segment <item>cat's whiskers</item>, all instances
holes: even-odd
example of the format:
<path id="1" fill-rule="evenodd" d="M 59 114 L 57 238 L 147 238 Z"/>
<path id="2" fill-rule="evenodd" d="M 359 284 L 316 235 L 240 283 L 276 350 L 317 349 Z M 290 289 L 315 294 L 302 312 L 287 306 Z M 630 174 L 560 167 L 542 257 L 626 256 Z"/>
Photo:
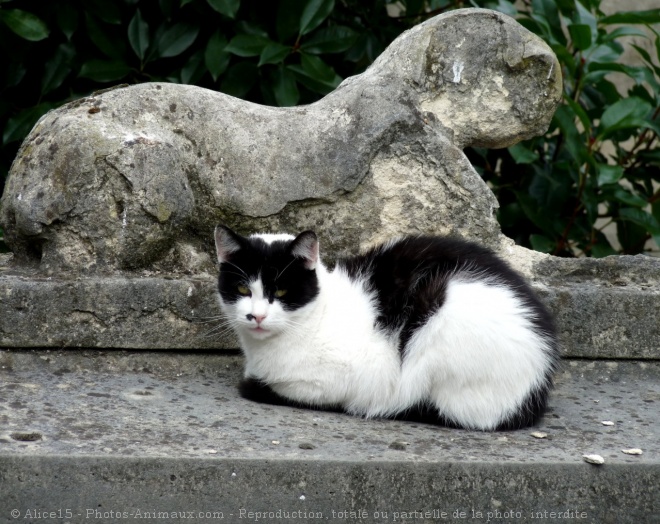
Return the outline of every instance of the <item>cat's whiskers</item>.
<path id="1" fill-rule="evenodd" d="M 278 333 L 288 336 L 300 336 L 304 334 L 307 328 L 305 324 L 295 321 L 291 319 L 284 319 L 282 322 L 270 329 L 276 328 Z"/>
<path id="2" fill-rule="evenodd" d="M 206 317 L 202 317 L 202 319 L 192 321 L 193 324 L 205 324 L 219 321 L 220 320 L 227 320 L 227 317 L 223 315 L 217 315 L 219 316 Z"/>
<path id="3" fill-rule="evenodd" d="M 207 334 L 211 333 L 228 328 L 232 328 L 234 327 L 234 323 L 229 320 L 227 320 L 223 322 L 220 322 L 210 328 L 207 332 Z"/>
<path id="4" fill-rule="evenodd" d="M 228 274 L 235 275 L 242 278 L 246 282 L 248 282 L 248 278 L 247 277 L 244 273 L 242 274 L 237 273 L 232 271 L 226 271 L 226 270 L 222 272 L 226 274 Z"/>
<path id="5" fill-rule="evenodd" d="M 280 271 L 276 274 L 274 281 L 276 282 L 281 275 L 291 266 L 296 259 L 295 258 Z"/>
<path id="6" fill-rule="evenodd" d="M 244 276 L 247 280 L 248 276 L 247 273 L 238 266 L 226 260 L 224 260 L 223 263 L 226 264 L 230 265 L 238 270 L 242 276 Z"/>
<path id="7" fill-rule="evenodd" d="M 235 325 L 233 320 L 223 315 L 212 317 L 207 317 L 206 320 L 194 322 L 198 324 L 207 324 L 217 322 L 217 324 L 212 327 L 201 335 L 200 336 L 204 338 L 219 338 L 234 330 Z"/>

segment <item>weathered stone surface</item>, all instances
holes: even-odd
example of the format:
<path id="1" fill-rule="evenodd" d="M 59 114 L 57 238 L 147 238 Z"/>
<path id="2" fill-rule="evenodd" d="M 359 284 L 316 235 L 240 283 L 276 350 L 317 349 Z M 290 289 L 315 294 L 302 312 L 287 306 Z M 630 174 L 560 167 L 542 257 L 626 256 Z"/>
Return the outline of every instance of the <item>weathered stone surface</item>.
<path id="1" fill-rule="evenodd" d="M 210 241 L 212 228 L 220 221 L 243 231 L 316 229 L 329 253 L 343 254 L 398 234 L 415 232 L 458 233 L 498 248 L 503 240 L 493 213 L 498 203 L 460 150 L 468 145 L 503 147 L 545 131 L 561 95 L 561 74 L 554 54 L 541 40 L 504 15 L 487 10 L 469 9 L 443 14 L 401 35 L 363 75 L 347 79 L 332 93 L 314 105 L 292 108 L 271 108 L 254 105 L 222 94 L 190 86 L 146 83 L 80 99 L 44 116 L 26 139 L 11 170 L 1 204 L 0 219 L 18 264 L 33 263 L 49 275 L 63 270 L 100 272 L 143 268 L 172 271 L 211 271 Z"/>
<path id="2" fill-rule="evenodd" d="M 34 278 L 0 273 L 0 347 L 78 347 L 156 349 L 171 349 L 238 348 L 238 343 L 230 330 L 221 328 L 220 312 L 217 303 L 215 281 L 211 278 L 192 278 L 180 277 L 176 279 L 122 277 L 72 278 Z"/>
<path id="3" fill-rule="evenodd" d="M 660 363 L 564 361 L 549 401 L 550 410 L 535 429 L 496 433 L 464 431 L 399 421 L 361 419 L 341 414 L 251 403 L 239 398 L 235 387 L 243 367 L 240 357 L 211 354 L 181 356 L 167 353 L 75 351 L 0 351 L 0 380 L 4 402 L 0 404 L 0 480 L 2 491 L 0 523 L 33 522 L 146 522 L 134 516 L 137 510 L 168 512 L 194 511 L 197 518 L 159 518 L 158 522 L 218 522 L 220 518 L 199 518 L 198 512 L 221 511 L 227 523 L 256 521 L 238 512 L 298 511 L 321 512 L 321 519 L 262 517 L 258 522 L 436 523 L 441 522 L 574 522 L 599 524 L 652 523 L 657 512 L 657 488 L 660 481 L 659 381 Z M 72 509 L 71 519 L 25 519 L 27 510 Z M 401 517 L 401 512 L 447 511 L 445 518 Z M 583 454 L 600 454 L 605 460 L 603 467 L 584 463 Z M 339 517 L 337 512 L 364 510 L 367 518 Z M 644 454 L 631 457 L 620 450 L 639 447 Z M 111 517 L 109 511 L 133 513 L 125 518 Z M 532 430 L 548 434 L 543 440 L 531 436 Z M 374 511 L 386 511 L 389 517 L 373 518 Z M 466 512 L 464 518 L 451 516 L 455 510 Z M 12 509 L 19 510 L 19 518 L 10 518 Z M 603 426 L 602 420 L 612 420 L 615 426 Z M 501 516 L 511 510 L 514 517 Z"/>
<path id="4" fill-rule="evenodd" d="M 550 256 L 534 265 L 534 287 L 553 312 L 560 332 L 560 344 L 565 355 L 588 358 L 603 358 L 658 359 L 660 355 L 660 260 L 644 256 L 615 256 L 600 260 L 588 259 L 557 259 Z"/>
<path id="5" fill-rule="evenodd" d="M 217 349 L 238 348 L 238 342 L 229 330 L 224 329 L 216 296 L 216 280 L 210 275 L 165 277 L 125 275 L 85 277 L 36 277 L 32 274 L 13 272 L 0 264 L 0 347 L 78 347 L 156 349 Z M 555 315 L 559 330 L 562 355 L 566 357 L 634 359 L 658 359 L 660 352 L 660 260 L 642 256 L 572 260 L 555 258 L 514 247 L 508 259 L 522 272 L 530 278 L 535 289 Z"/>

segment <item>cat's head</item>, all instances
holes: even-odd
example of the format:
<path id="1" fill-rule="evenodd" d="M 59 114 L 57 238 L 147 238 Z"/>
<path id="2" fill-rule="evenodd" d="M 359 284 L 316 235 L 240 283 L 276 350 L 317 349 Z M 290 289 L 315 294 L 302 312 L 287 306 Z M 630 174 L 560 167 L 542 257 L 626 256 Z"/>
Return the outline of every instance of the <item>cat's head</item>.
<path id="1" fill-rule="evenodd" d="M 298 236 L 261 234 L 244 237 L 224 226 L 218 226 L 215 231 L 215 240 L 217 256 L 220 266 L 218 286 L 222 308 L 235 329 L 256 339 L 264 339 L 288 330 L 295 329 L 298 318 L 315 299 L 320 291 L 316 270 L 319 263 L 319 242 L 313 231 L 302 232 Z"/>

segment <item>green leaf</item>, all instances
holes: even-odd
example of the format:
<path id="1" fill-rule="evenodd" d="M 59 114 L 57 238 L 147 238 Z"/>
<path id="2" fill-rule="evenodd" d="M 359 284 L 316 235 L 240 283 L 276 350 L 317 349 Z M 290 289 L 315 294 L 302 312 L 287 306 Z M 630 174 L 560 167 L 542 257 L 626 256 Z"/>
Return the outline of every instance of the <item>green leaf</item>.
<path id="1" fill-rule="evenodd" d="M 643 99 L 636 97 L 631 97 L 622 99 L 609 107 L 602 114 L 600 126 L 602 130 L 607 130 L 608 128 L 619 127 L 628 120 L 644 118 L 650 114 L 653 109 L 651 105 Z"/>
<path id="2" fill-rule="evenodd" d="M 225 51 L 241 57 L 260 56 L 264 49 L 271 41 L 267 38 L 262 36 L 241 34 L 234 37 L 225 48 Z"/>
<path id="3" fill-rule="evenodd" d="M 556 55 L 560 64 L 561 64 L 563 69 L 566 83 L 571 84 L 569 83 L 576 79 L 574 78 L 576 69 L 576 62 L 575 58 L 571 52 L 569 52 L 567 48 L 561 45 L 553 45 L 552 48 Z"/>
<path id="4" fill-rule="evenodd" d="M 498 0 L 497 4 L 492 8 L 509 16 L 514 17 L 518 16 L 518 11 L 514 5 L 510 1 L 506 0 Z"/>
<path id="5" fill-rule="evenodd" d="M 511 145 L 508 149 L 516 164 L 529 164 L 535 162 L 539 159 L 538 153 L 529 149 L 524 145 L 521 142 L 512 146 Z"/>
<path id="6" fill-rule="evenodd" d="M 328 16 L 334 8 L 335 0 L 307 0 L 307 3 L 302 13 L 299 28 L 299 35 L 305 35 L 320 25 Z"/>
<path id="7" fill-rule="evenodd" d="M 229 68 L 223 79 L 220 88 L 221 92 L 240 98 L 244 97 L 253 88 L 258 76 L 258 71 L 255 64 L 248 62 L 239 62 Z"/>
<path id="8" fill-rule="evenodd" d="M 345 26 L 333 26 L 323 28 L 317 31 L 301 45 L 301 50 L 311 54 L 321 54 L 338 53 L 348 50 L 355 42 L 358 36 L 357 32 Z"/>
<path id="9" fill-rule="evenodd" d="M 612 194 L 615 199 L 620 202 L 637 208 L 641 208 L 645 207 L 648 203 L 648 201 L 638 195 L 632 193 L 623 187 L 621 186 L 616 186 Z"/>
<path id="10" fill-rule="evenodd" d="M 660 122 L 656 122 L 641 118 L 631 118 L 624 120 L 615 126 L 604 130 L 602 134 L 602 139 L 606 139 L 620 131 L 627 131 L 628 137 L 638 134 L 643 129 L 652 129 L 656 134 L 660 135 Z"/>
<path id="11" fill-rule="evenodd" d="M 660 201 L 657 201 L 652 204 L 652 214 L 656 221 L 656 222 L 660 223 Z M 657 247 L 660 248 L 660 232 L 656 233 L 652 232 L 653 239 L 655 242 Z"/>
<path id="12" fill-rule="evenodd" d="M 585 58 L 590 62 L 609 63 L 614 62 L 621 56 L 622 50 L 616 42 L 609 42 L 609 43 L 598 45 L 589 49 L 585 54 Z"/>
<path id="13" fill-rule="evenodd" d="M 303 53 L 301 53 L 301 61 L 303 69 L 307 74 L 311 78 L 325 82 L 331 81 L 336 75 L 335 71 L 322 60 L 321 58 Z"/>
<path id="14" fill-rule="evenodd" d="M 424 4 L 426 3 L 425 0 L 406 0 L 402 3 L 405 7 L 405 16 L 412 16 L 419 15 L 423 13 Z"/>
<path id="15" fill-rule="evenodd" d="M 555 211 L 564 207 L 569 197 L 568 191 L 566 185 L 561 182 L 565 179 L 570 179 L 570 175 L 567 177 L 558 169 L 547 168 L 536 163 L 530 166 L 534 174 L 527 190 L 529 195 L 535 199 L 539 211 L 552 210 L 553 215 Z"/>
<path id="16" fill-rule="evenodd" d="M 604 43 L 605 42 L 618 39 L 625 36 L 637 36 L 645 38 L 648 38 L 648 34 L 644 31 L 635 27 L 629 27 L 626 26 L 617 28 L 607 34 L 603 39 Z"/>
<path id="17" fill-rule="evenodd" d="M 589 225 L 594 224 L 598 217 L 598 208 L 600 201 L 599 195 L 591 183 L 587 182 L 585 185 L 581 200 L 587 214 L 586 218 Z"/>
<path id="18" fill-rule="evenodd" d="M 633 221 L 623 217 L 617 217 L 616 224 L 617 238 L 623 249 L 623 254 L 638 254 L 643 252 L 643 247 L 646 242 L 648 233 L 645 227 L 642 226 Z"/>
<path id="19" fill-rule="evenodd" d="M 237 13 L 240 6 L 240 0 L 207 0 L 209 5 L 216 11 L 221 14 L 225 15 L 231 19 L 234 19 Z"/>
<path id="20" fill-rule="evenodd" d="M 121 11 L 119 6 L 119 2 L 115 2 L 104 0 L 85 0 L 84 4 L 86 9 L 104 22 L 115 25 L 121 24 Z"/>
<path id="21" fill-rule="evenodd" d="M 15 116 L 7 120 L 3 133 L 3 144 L 5 145 L 15 141 L 22 140 L 26 137 L 29 132 L 39 119 L 47 112 L 56 105 L 48 101 L 22 111 Z"/>
<path id="22" fill-rule="evenodd" d="M 552 32 L 544 9 L 546 2 L 543 0 L 532 0 L 528 19 L 526 16 L 523 20 L 530 25 L 529 29 L 539 35 L 543 35 L 544 38 L 549 40 L 552 39 Z"/>
<path id="23" fill-rule="evenodd" d="M 650 9 L 652 10 L 640 11 L 619 12 L 609 16 L 600 19 L 601 24 L 653 24 L 660 23 L 660 9 Z"/>
<path id="24" fill-rule="evenodd" d="M 553 43 L 566 44 L 566 39 L 561 28 L 561 23 L 555 0 L 532 0 L 531 17 L 544 29 L 543 34 L 538 36 L 544 36 Z"/>
<path id="25" fill-rule="evenodd" d="M 25 75 L 27 71 L 25 64 L 21 62 L 10 61 L 6 67 L 5 87 L 9 88 L 17 85 L 21 82 Z M 0 118 L 5 115 L 0 112 Z"/>
<path id="26" fill-rule="evenodd" d="M 611 72 L 618 72 L 626 75 L 633 79 L 638 85 L 647 82 L 656 90 L 660 90 L 660 86 L 654 76 L 652 71 L 648 67 L 640 66 L 631 66 L 615 63 L 595 63 L 590 65 L 589 69 L 590 73 L 585 77 L 585 81 L 590 81 L 599 77 L 596 73 L 604 71 Z"/>
<path id="27" fill-rule="evenodd" d="M 550 253 L 554 251 L 556 245 L 554 241 L 547 237 L 543 235 L 537 234 L 530 234 L 530 243 L 535 251 L 546 253 Z"/>
<path id="28" fill-rule="evenodd" d="M 573 159 L 578 165 L 582 165 L 588 159 L 589 154 L 580 134 L 575 124 L 575 116 L 568 105 L 560 105 L 553 118 L 553 122 L 559 127 L 565 139 L 563 143 L 566 148 Z"/>
<path id="29" fill-rule="evenodd" d="M 217 81 L 218 77 L 227 69 L 230 59 L 230 55 L 225 49 L 227 42 L 218 29 L 211 37 L 210 37 L 205 51 L 204 62 L 214 81 Z"/>
<path id="30" fill-rule="evenodd" d="M 602 186 L 608 184 L 613 184 L 618 182 L 622 178 L 624 174 L 624 168 L 618 165 L 611 165 L 599 163 L 597 165 L 598 178 L 597 180 L 598 186 Z"/>
<path id="31" fill-rule="evenodd" d="M 181 70 L 180 78 L 182 83 L 187 84 L 195 84 L 202 78 L 206 71 L 206 68 L 204 64 L 204 50 L 200 50 L 195 53 L 192 56 L 186 63 Z"/>
<path id="32" fill-rule="evenodd" d="M 643 48 L 634 44 L 630 44 L 640 55 L 646 64 L 654 71 L 657 76 L 660 76 L 660 67 L 656 65 L 648 52 Z M 660 49 L 658 49 L 658 57 L 660 57 Z M 660 89 L 656 89 L 656 91 L 660 91 Z"/>
<path id="33" fill-rule="evenodd" d="M 280 42 L 285 42 L 299 34 L 299 27 L 300 21 L 305 4 L 305 0 L 279 0 L 276 18 L 276 31 Z"/>
<path id="34" fill-rule="evenodd" d="M 59 45 L 52 59 L 47 61 L 45 65 L 41 83 L 41 92 L 42 96 L 59 87 L 71 72 L 71 64 L 76 52 L 72 44 L 67 43 Z"/>
<path id="35" fill-rule="evenodd" d="M 77 10 L 69 4 L 65 3 L 58 6 L 56 13 L 57 22 L 63 34 L 66 36 L 67 40 L 71 40 L 71 38 L 77 29 L 79 22 L 79 14 Z"/>
<path id="36" fill-rule="evenodd" d="M 299 100 L 299 93 L 294 74 L 290 71 L 282 67 L 278 67 L 274 74 L 273 90 L 277 104 L 281 107 L 295 106 Z"/>
<path id="37" fill-rule="evenodd" d="M 654 236 L 656 235 L 660 235 L 660 222 L 651 214 L 639 208 L 631 208 L 627 207 L 619 210 L 619 216 L 623 219 L 634 223 L 642 227 Z"/>
<path id="38" fill-rule="evenodd" d="M 565 103 L 566 103 L 579 119 L 585 131 L 589 135 L 591 132 L 591 120 L 585 111 L 580 104 L 576 103 L 573 99 L 565 94 L 563 98 Z"/>
<path id="39" fill-rule="evenodd" d="M 574 45 L 576 49 L 581 50 L 586 50 L 591 46 L 592 42 L 592 35 L 590 26 L 585 24 L 572 24 L 567 26 Z"/>
<path id="40" fill-rule="evenodd" d="M 121 60 L 124 54 L 125 48 L 124 40 L 117 40 L 111 32 L 107 30 L 107 28 L 99 23 L 93 16 L 86 12 L 86 17 L 87 33 L 89 37 L 96 46 L 100 50 L 107 56 L 114 59 Z"/>
<path id="41" fill-rule="evenodd" d="M 590 253 L 592 257 L 597 258 L 603 258 L 609 256 L 617 255 L 617 250 L 613 249 L 606 237 L 601 233 L 597 234 L 599 242 L 593 245 Z"/>
<path id="42" fill-rule="evenodd" d="M 178 4 L 178 0 L 157 0 L 162 14 L 164 19 L 170 20 L 173 18 L 176 10 L 179 6 Z"/>
<path id="43" fill-rule="evenodd" d="M 292 48 L 275 42 L 271 42 L 266 45 L 261 53 L 258 67 L 267 64 L 276 64 L 281 62 L 292 52 Z"/>
<path id="44" fill-rule="evenodd" d="M 49 34 L 49 30 L 45 23 L 37 16 L 29 12 L 18 9 L 4 9 L 0 11 L 0 19 L 16 34 L 22 38 L 31 41 L 39 41 L 47 38 Z"/>
<path id="45" fill-rule="evenodd" d="M 183 7 L 188 4 L 194 1 L 195 0 L 181 0 L 180 7 Z"/>
<path id="46" fill-rule="evenodd" d="M 313 92 L 324 95 L 334 90 L 341 81 L 341 77 L 337 75 L 330 81 L 324 81 L 310 76 L 308 72 L 304 70 L 302 66 L 294 64 L 287 66 L 287 69 L 294 73 L 298 82 Z"/>
<path id="47" fill-rule="evenodd" d="M 358 63 L 366 60 L 370 63 L 374 61 L 375 59 L 383 50 L 381 42 L 378 36 L 371 31 L 368 31 L 359 35 L 354 44 L 345 54 L 345 60 Z"/>
<path id="48" fill-rule="evenodd" d="M 116 60 L 103 60 L 93 59 L 84 63 L 79 74 L 79 77 L 89 78 L 95 81 L 103 83 L 116 81 L 125 77 L 132 69 L 122 61 Z"/>
<path id="49" fill-rule="evenodd" d="M 597 21 L 595 15 L 583 6 L 581 2 L 578 0 L 574 3 L 577 9 L 578 16 L 578 20 L 573 20 L 575 22 L 588 25 L 590 28 L 592 36 L 595 37 L 598 33 Z"/>
<path id="50" fill-rule="evenodd" d="M 157 47 L 159 57 L 164 58 L 172 57 L 180 55 L 191 46 L 197 37 L 200 27 L 185 22 L 181 22 L 165 30 L 158 41 Z"/>
<path id="51" fill-rule="evenodd" d="M 243 20 L 240 20 L 235 25 L 236 33 L 239 34 L 251 35 L 268 38 L 270 33 L 266 30 L 260 25 Z"/>
<path id="52" fill-rule="evenodd" d="M 541 230 L 551 234 L 558 225 L 554 219 L 541 211 L 536 200 L 526 193 L 519 191 L 515 191 L 516 198 L 522 210 L 528 219 Z"/>
<path id="53" fill-rule="evenodd" d="M 144 20 L 139 9 L 137 9 L 135 14 L 131 20 L 128 27 L 128 37 L 130 45 L 139 59 L 143 61 L 149 45 L 149 30 L 148 25 Z"/>
<path id="54" fill-rule="evenodd" d="M 526 220 L 523 210 L 518 202 L 514 202 L 512 203 L 501 206 L 497 214 L 497 218 L 500 224 L 504 228 L 514 228 L 517 224 Z"/>

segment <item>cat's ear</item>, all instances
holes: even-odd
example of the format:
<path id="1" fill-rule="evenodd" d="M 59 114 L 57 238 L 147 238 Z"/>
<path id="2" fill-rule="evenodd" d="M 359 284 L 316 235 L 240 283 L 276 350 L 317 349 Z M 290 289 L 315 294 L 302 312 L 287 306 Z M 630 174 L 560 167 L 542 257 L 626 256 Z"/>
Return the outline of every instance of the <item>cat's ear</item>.
<path id="1" fill-rule="evenodd" d="M 316 234 L 312 231 L 304 231 L 297 236 L 291 243 L 290 249 L 293 256 L 304 259 L 304 264 L 306 269 L 311 270 L 315 269 L 319 259 L 319 243 Z"/>
<path id="2" fill-rule="evenodd" d="M 231 254 L 239 250 L 241 247 L 240 241 L 241 237 L 226 226 L 220 225 L 215 228 L 215 243 L 218 261 L 222 263 L 228 260 Z"/>

